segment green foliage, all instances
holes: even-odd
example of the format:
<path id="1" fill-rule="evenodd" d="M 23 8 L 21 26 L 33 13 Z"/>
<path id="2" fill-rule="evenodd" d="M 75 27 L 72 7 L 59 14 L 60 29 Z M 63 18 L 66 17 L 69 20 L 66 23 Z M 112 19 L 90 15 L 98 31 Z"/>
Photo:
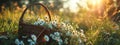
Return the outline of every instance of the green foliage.
<path id="1" fill-rule="evenodd" d="M 85 45 L 119 45 L 120 41 L 120 28 L 119 30 L 120 26 L 119 28 L 120 25 L 118 25 L 115 23 L 109 20 L 109 18 L 105 18 L 99 19 L 97 15 L 92 15 L 84 14 L 84 12 L 81 13 L 83 14 L 77 13 L 76 15 L 71 13 L 68 14 L 70 15 L 63 14 L 65 13 L 58 12 L 56 12 L 60 14 L 59 15 L 60 19 L 58 20 L 62 20 L 63 22 L 63 20 L 67 23 L 73 24 L 72 25 L 74 29 L 75 30 L 69 30 L 63 31 L 62 37 L 65 39 L 68 38 L 69 40 L 67 41 L 71 42 L 68 44 L 73 45 L 79 45 L 78 38 L 80 37 L 83 41 Z M 22 13 L 22 11 L 16 10 L 10 11 L 9 9 L 5 9 L 1 14 L 0 12 L 0 26 L 1 24 L 0 28 L 0 32 L 8 32 L 8 37 L 10 37 L 10 41 L 8 39 L 7 41 L 9 42 L 8 45 L 10 42 L 11 41 L 15 42 L 14 41 L 14 38 L 18 37 L 17 36 L 18 27 L 19 19 Z M 74 37 L 76 36 L 71 36 L 65 37 L 64 35 L 67 31 L 71 31 L 72 32 L 77 31 L 79 34 L 81 29 L 82 30 L 83 30 L 85 34 L 86 37 L 83 37 L 78 34 L 77 34 L 78 36 Z M 36 21 L 38 19 L 34 18 L 37 17 L 37 16 L 26 14 L 25 15 L 24 21 L 26 21 L 26 23 L 32 23 Z M 43 18 L 45 17 L 41 16 L 39 17 Z M 32 21 L 27 21 L 30 20 Z M 6 44 L 4 43 L 6 45 L 8 44 Z M 76 32 L 75 33 L 76 35 Z M 54 42 L 53 43 L 54 45 Z"/>

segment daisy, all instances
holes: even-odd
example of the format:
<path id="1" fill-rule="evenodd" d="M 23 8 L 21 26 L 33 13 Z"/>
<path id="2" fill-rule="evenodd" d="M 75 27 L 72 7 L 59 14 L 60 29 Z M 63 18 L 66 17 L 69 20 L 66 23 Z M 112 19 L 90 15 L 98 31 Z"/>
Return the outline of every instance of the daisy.
<path id="1" fill-rule="evenodd" d="M 54 35 L 59 37 L 60 35 L 60 33 L 58 32 L 54 32 Z"/>
<path id="2" fill-rule="evenodd" d="M 55 21 L 53 21 L 51 22 L 53 26 L 57 27 L 57 22 Z"/>
<path id="3" fill-rule="evenodd" d="M 35 43 L 37 41 L 37 37 L 33 34 L 32 33 L 31 37 Z"/>
<path id="4" fill-rule="evenodd" d="M 69 31 L 67 31 L 66 36 L 70 36 L 71 34 L 71 32 Z"/>
<path id="5" fill-rule="evenodd" d="M 29 45 L 35 45 L 35 42 L 33 40 L 29 39 L 27 40 L 29 43 Z"/>
<path id="6" fill-rule="evenodd" d="M 45 35 L 44 37 L 45 41 L 47 41 L 48 43 L 49 39 L 48 35 Z"/>
<path id="7" fill-rule="evenodd" d="M 59 45 L 62 45 L 63 44 L 63 40 L 61 39 L 59 39 L 58 42 Z"/>
<path id="8" fill-rule="evenodd" d="M 19 41 L 19 39 L 16 39 L 15 42 L 16 45 L 24 45 L 23 41 Z"/>
<path id="9" fill-rule="evenodd" d="M 39 25 L 44 25 L 45 23 L 46 22 L 42 19 L 39 19 L 38 22 Z"/>

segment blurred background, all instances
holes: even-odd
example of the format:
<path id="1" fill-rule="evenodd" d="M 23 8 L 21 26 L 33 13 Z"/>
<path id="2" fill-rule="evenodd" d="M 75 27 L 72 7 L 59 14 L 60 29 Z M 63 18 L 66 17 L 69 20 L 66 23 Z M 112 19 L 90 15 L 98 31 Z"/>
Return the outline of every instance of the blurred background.
<path id="1" fill-rule="evenodd" d="M 115 14 L 116 16 L 116 12 L 119 12 L 120 8 L 119 9 L 120 5 L 119 6 L 120 2 L 119 0 L 95 0 L 97 1 L 93 0 L 73 0 L 75 1 L 71 0 L 0 0 L 0 12 L 2 12 L 2 10 L 9 8 L 11 10 L 15 9 L 19 9 L 25 7 L 29 4 L 38 3 L 42 3 L 48 7 L 50 11 L 57 14 L 58 16 L 60 11 L 63 15 L 70 15 L 68 16 L 72 15 L 73 18 L 75 16 L 78 15 L 85 13 L 83 14 L 87 15 L 96 15 L 100 18 L 103 18 L 107 16 L 110 17 L 114 17 Z"/>

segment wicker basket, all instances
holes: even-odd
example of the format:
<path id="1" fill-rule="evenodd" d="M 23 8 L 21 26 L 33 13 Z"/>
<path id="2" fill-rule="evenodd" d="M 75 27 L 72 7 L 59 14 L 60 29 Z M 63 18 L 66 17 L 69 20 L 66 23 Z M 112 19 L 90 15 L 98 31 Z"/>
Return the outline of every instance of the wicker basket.
<path id="1" fill-rule="evenodd" d="M 26 36 L 30 37 L 31 34 L 35 34 L 37 37 L 37 43 L 43 42 L 42 41 L 42 40 L 44 36 L 44 35 L 48 35 L 53 32 L 55 31 L 49 28 L 47 28 L 43 26 L 38 26 L 30 24 L 27 24 L 23 22 L 23 20 L 24 14 L 25 14 L 27 9 L 31 6 L 37 5 L 41 5 L 43 8 L 44 6 L 44 8 L 48 14 L 49 18 L 49 21 L 51 21 L 51 17 L 49 11 L 43 4 L 39 3 L 35 3 L 33 4 L 28 5 L 28 6 L 24 11 L 22 14 L 21 18 L 20 16 L 19 24 L 19 28 L 18 33 L 19 39 L 22 39 L 22 36 Z"/>

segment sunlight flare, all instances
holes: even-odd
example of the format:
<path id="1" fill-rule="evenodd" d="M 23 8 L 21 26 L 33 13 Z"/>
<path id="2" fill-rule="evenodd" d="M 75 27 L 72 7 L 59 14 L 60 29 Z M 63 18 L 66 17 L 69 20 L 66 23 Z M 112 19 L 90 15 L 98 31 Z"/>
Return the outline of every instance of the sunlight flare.
<path id="1" fill-rule="evenodd" d="M 87 0 L 89 4 L 91 4 L 93 6 L 97 6 L 101 4 L 102 2 L 102 0 Z"/>

